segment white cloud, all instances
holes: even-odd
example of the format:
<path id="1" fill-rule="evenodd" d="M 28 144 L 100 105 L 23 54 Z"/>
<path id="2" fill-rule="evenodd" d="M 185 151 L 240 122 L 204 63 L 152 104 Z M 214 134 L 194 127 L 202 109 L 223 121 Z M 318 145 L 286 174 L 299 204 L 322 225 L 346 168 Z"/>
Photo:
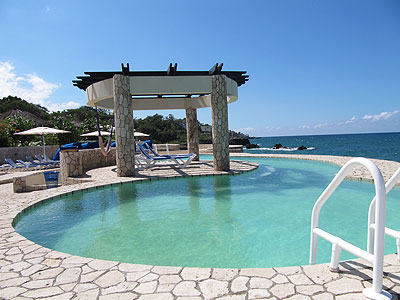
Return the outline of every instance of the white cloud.
<path id="1" fill-rule="evenodd" d="M 35 73 L 22 75 L 18 75 L 15 71 L 15 68 L 9 62 L 0 62 L 0 98 L 10 96 L 16 96 L 35 104 L 38 104 L 47 108 L 51 111 L 55 111 L 65 109 L 78 107 L 81 104 L 71 101 L 64 103 L 54 103 L 47 100 L 60 86 L 59 84 L 51 83 L 46 81 Z"/>
<path id="2" fill-rule="evenodd" d="M 328 126 L 328 123 L 319 123 L 321 124 L 317 124 L 313 127 L 316 128 L 322 128 Z"/>
<path id="3" fill-rule="evenodd" d="M 245 128 L 240 128 L 235 131 L 244 132 L 250 132 L 255 130 L 255 128 L 249 127 Z"/>
<path id="4" fill-rule="evenodd" d="M 312 127 L 308 125 L 307 125 L 300 125 L 299 128 L 304 129 L 308 129 Z"/>
<path id="5" fill-rule="evenodd" d="M 394 115 L 398 113 L 399 111 L 397 110 L 392 111 L 394 112 L 383 112 L 377 115 L 366 115 L 361 118 L 365 120 L 377 121 L 382 120 L 386 120 L 390 118 Z"/>
<path id="6" fill-rule="evenodd" d="M 70 101 L 66 103 L 56 103 L 48 104 L 47 107 L 50 111 L 60 111 L 62 110 L 76 108 L 81 106 L 81 104 L 76 102 Z"/>

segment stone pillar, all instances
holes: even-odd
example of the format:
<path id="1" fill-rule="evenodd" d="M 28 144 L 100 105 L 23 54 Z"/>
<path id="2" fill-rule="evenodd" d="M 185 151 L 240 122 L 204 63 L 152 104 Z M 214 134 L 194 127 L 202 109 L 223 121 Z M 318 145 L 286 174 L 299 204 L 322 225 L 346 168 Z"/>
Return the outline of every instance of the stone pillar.
<path id="1" fill-rule="evenodd" d="M 188 152 L 196 154 L 196 158 L 194 160 L 198 161 L 199 159 L 199 131 L 197 117 L 197 110 L 194 108 L 187 108 L 186 111 L 186 122 L 187 138 Z"/>
<path id="2" fill-rule="evenodd" d="M 132 101 L 130 91 L 129 77 L 124 75 L 116 74 L 113 78 L 114 106 L 115 130 L 117 153 L 116 157 L 117 169 L 117 176 L 122 177 L 134 176 L 135 172 L 135 158 L 134 133 L 133 112 Z"/>
<path id="3" fill-rule="evenodd" d="M 225 75 L 214 75 L 212 78 L 211 106 L 212 110 L 212 129 L 213 147 L 214 169 L 218 171 L 230 171 L 229 148 L 229 138 L 227 96 Z"/>

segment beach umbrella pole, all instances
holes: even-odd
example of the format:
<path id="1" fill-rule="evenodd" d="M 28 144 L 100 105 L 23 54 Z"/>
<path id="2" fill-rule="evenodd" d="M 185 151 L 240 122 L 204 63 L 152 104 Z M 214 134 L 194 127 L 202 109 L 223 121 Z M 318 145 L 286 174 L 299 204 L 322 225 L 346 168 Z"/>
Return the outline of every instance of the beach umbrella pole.
<path id="1" fill-rule="evenodd" d="M 45 160 L 45 137 L 46 136 L 42 135 L 43 139 L 43 157 Z"/>

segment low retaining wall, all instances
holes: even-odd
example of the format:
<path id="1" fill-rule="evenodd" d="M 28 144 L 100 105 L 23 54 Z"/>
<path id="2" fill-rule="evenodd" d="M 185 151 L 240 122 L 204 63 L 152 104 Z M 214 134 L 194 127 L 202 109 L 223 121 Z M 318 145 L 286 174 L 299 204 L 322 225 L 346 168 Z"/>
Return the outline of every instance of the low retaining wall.
<path id="1" fill-rule="evenodd" d="M 46 179 L 45 178 L 44 173 L 50 171 L 45 171 L 43 172 L 38 172 L 33 174 L 25 175 L 27 176 L 13 178 L 13 192 L 15 193 L 19 193 L 28 192 L 46 189 L 48 188 L 46 183 Z M 56 184 L 61 181 L 60 180 L 60 175 L 58 172 L 58 178 Z"/>
<path id="2" fill-rule="evenodd" d="M 6 158 L 9 158 L 15 161 L 16 160 L 18 159 L 25 160 L 27 155 L 28 156 L 34 157 L 34 155 L 42 155 L 43 153 L 43 146 L 26 146 L 24 147 L 1 147 L 0 150 L 0 165 L 4 163 Z M 47 155 L 51 158 L 53 157 L 56 152 L 59 148 L 59 146 L 57 145 L 48 145 L 50 146 L 46 146 L 46 155 Z"/>
<path id="3" fill-rule="evenodd" d="M 103 155 L 100 148 L 95 149 L 79 150 L 63 150 L 60 155 L 60 164 L 61 184 L 64 185 L 71 184 L 69 178 L 72 177 L 82 176 L 85 172 L 91 169 L 109 166 L 116 165 L 116 148 L 111 148 L 111 153 L 107 156 Z"/>

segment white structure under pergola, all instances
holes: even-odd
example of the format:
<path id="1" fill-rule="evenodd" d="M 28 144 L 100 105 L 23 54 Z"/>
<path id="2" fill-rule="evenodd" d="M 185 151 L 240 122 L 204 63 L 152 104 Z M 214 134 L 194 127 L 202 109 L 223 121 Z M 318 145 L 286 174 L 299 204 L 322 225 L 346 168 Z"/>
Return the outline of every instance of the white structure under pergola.
<path id="1" fill-rule="evenodd" d="M 122 63 L 122 72 L 85 72 L 86 76 L 80 76 L 74 81 L 74 85 L 86 91 L 88 105 L 95 107 L 114 110 L 117 148 L 117 176 L 133 176 L 135 167 L 134 160 L 134 138 L 133 111 L 142 110 L 163 110 L 186 109 L 187 140 L 189 152 L 199 154 L 199 144 L 197 114 L 197 108 L 212 107 L 212 130 L 214 165 L 216 170 L 229 171 L 229 144 L 228 111 L 227 105 L 238 99 L 238 87 L 248 81 L 248 76 L 242 71 L 222 71 L 222 65 L 215 64 L 209 71 L 177 71 L 177 65 L 170 65 L 167 71 L 137 71 L 133 72 L 129 70 L 129 63 L 126 68 Z"/>

